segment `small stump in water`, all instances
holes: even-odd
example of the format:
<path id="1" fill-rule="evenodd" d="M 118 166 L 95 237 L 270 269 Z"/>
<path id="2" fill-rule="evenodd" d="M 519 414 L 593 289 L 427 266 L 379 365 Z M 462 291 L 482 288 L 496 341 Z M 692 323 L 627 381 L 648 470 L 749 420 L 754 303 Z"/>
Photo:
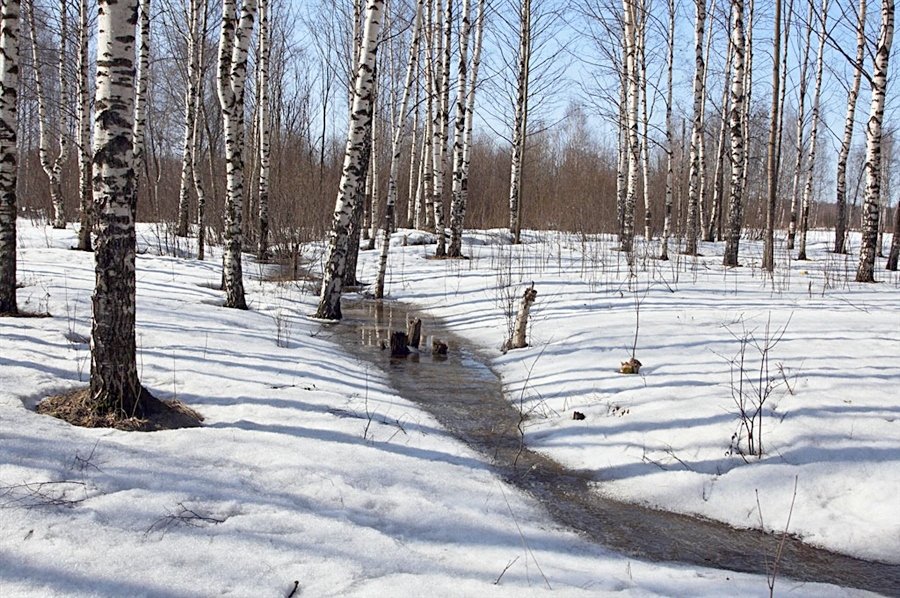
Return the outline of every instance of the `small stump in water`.
<path id="1" fill-rule="evenodd" d="M 573 416 L 573 420 L 584 420 L 585 418 L 585 414 L 581 412 L 575 411 L 574 410 Z"/>
<path id="2" fill-rule="evenodd" d="M 396 331 L 391 334 L 390 345 L 391 357 L 404 357 L 409 355 L 410 353 L 408 346 L 407 333 L 400 331 Z"/>
<path id="3" fill-rule="evenodd" d="M 444 342 L 439 339 L 434 339 L 432 345 L 432 355 L 446 356 L 448 353 L 448 345 Z"/>
<path id="4" fill-rule="evenodd" d="M 407 338 L 408 347 L 418 349 L 421 343 L 421 337 L 422 323 L 420 318 L 412 318 L 408 319 Z"/>
<path id="5" fill-rule="evenodd" d="M 642 365 L 640 361 L 633 357 L 627 361 L 622 362 L 620 368 L 619 373 L 624 374 L 639 374 L 639 371 Z"/>

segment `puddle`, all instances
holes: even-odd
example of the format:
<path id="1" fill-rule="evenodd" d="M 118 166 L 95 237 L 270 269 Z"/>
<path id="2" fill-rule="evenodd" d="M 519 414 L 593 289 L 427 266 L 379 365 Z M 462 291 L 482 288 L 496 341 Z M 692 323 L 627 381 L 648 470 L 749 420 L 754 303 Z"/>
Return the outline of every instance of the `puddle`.
<path id="1" fill-rule="evenodd" d="M 416 403 L 435 417 L 449 432 L 483 455 L 502 478 L 531 494 L 546 508 L 555 521 L 598 543 L 625 554 L 652 561 L 670 561 L 764 575 L 782 537 L 753 530 L 738 529 L 716 522 L 612 500 L 589 489 L 595 481 L 589 474 L 571 470 L 530 449 L 521 441 L 519 412 L 504 398 L 499 378 L 484 364 L 490 360 L 469 349 L 462 339 L 446 331 L 439 320 L 418 314 L 413 308 L 394 302 L 361 301 L 342 305 L 344 320 L 331 329 L 348 351 L 386 372 L 393 388 L 404 398 Z M 900 565 L 869 562 L 810 546 L 788 536 L 777 575 L 800 581 L 821 582 L 863 589 L 900 597 Z M 449 344 L 448 356 L 433 356 L 426 350 L 405 358 L 391 358 L 381 343 L 389 343 L 390 331 L 406 329 L 406 313 L 415 313 L 423 319 L 424 347 L 430 348 L 433 335 Z"/>

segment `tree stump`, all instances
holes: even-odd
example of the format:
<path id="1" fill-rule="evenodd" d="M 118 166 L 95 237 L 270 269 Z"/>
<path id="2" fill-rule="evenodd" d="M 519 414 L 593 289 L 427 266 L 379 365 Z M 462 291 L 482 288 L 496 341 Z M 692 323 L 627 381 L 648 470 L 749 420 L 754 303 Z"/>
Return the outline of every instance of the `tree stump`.
<path id="1" fill-rule="evenodd" d="M 522 298 L 516 318 L 513 331 L 513 336 L 505 344 L 505 349 L 515 349 L 527 347 L 526 334 L 530 309 L 536 298 L 537 292 L 533 287 L 533 283 L 525 291 Z"/>
<path id="2" fill-rule="evenodd" d="M 407 334 L 402 331 L 396 331 L 391 334 L 390 343 L 391 357 L 404 357 L 410 354 L 410 351 L 407 345 Z"/>
<path id="3" fill-rule="evenodd" d="M 408 321 L 407 335 L 408 341 L 408 346 L 413 348 L 418 349 L 421 343 L 421 335 L 422 323 L 420 318 L 410 318 Z"/>
<path id="4" fill-rule="evenodd" d="M 432 354 L 446 356 L 448 352 L 448 345 L 444 342 L 439 339 L 434 338 L 432 345 Z"/>
<path id="5" fill-rule="evenodd" d="M 633 357 L 626 362 L 621 362 L 619 373 L 626 374 L 639 374 L 639 371 L 642 365 L 640 361 Z"/>

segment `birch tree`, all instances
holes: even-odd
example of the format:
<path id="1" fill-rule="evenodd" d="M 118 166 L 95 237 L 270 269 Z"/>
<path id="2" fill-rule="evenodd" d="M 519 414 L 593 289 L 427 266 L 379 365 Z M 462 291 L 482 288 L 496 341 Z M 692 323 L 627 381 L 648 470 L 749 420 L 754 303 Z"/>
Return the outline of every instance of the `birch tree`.
<path id="1" fill-rule="evenodd" d="M 270 176 L 271 132 L 269 97 L 269 74 L 270 36 L 268 10 L 269 0 L 259 0 L 259 18 L 257 80 L 257 117 L 259 161 L 258 190 L 258 237 L 257 256 L 260 261 L 267 261 L 269 254 L 269 180 Z"/>
<path id="2" fill-rule="evenodd" d="M 205 15 L 205 0 L 190 0 L 188 12 L 189 19 L 187 41 L 188 70 L 185 94 L 185 109 L 181 172 L 179 191 L 178 216 L 176 231 L 177 236 L 187 236 L 189 231 L 189 203 L 190 191 L 193 186 L 194 148 L 195 126 L 202 83 L 200 56 L 204 41 L 201 37 L 200 27 L 202 18 L 201 9 Z"/>
<path id="3" fill-rule="evenodd" d="M 529 83 L 532 37 L 531 19 L 531 0 L 522 0 L 520 10 L 520 30 L 519 47 L 517 61 L 517 90 L 513 131 L 509 194 L 509 228 L 515 243 L 520 243 L 521 225 L 521 206 L 523 165 L 527 136 L 527 131 Z"/>
<path id="4" fill-rule="evenodd" d="M 59 80 L 60 112 L 58 121 L 57 150 L 55 156 L 51 156 L 51 143 L 47 93 L 41 66 L 42 62 L 40 58 L 36 23 L 38 19 L 33 0 L 31 0 L 30 31 L 35 86 L 38 103 L 39 147 L 39 157 L 41 165 L 49 181 L 51 203 L 53 210 L 53 228 L 62 229 L 66 228 L 66 217 L 61 185 L 61 172 L 68 153 L 65 122 L 68 90 L 68 79 L 65 72 L 68 25 L 66 0 L 60 0 L 60 40 L 57 63 Z"/>
<path id="5" fill-rule="evenodd" d="M 80 222 L 77 249 L 85 251 L 92 251 L 91 233 L 92 227 L 93 200 L 91 176 L 91 148 L 89 78 L 89 13 L 88 0 L 79 0 L 79 19 L 76 94 L 77 98 L 76 111 L 79 178 Z"/>
<path id="6" fill-rule="evenodd" d="M 225 243 L 223 261 L 224 288 L 226 296 L 224 307 L 247 309 L 242 278 L 242 227 L 244 123 L 244 95 L 248 52 L 257 6 L 256 0 L 243 0 L 239 19 L 235 0 L 223 0 L 223 18 L 220 38 L 217 79 L 219 100 L 223 117 L 225 136 L 226 167 L 225 228 Z"/>
<path id="7" fill-rule="evenodd" d="M 731 175 L 728 224 L 723 262 L 725 266 L 738 266 L 739 243 L 741 234 L 744 180 L 744 126 L 745 110 L 744 106 L 745 96 L 745 63 L 744 0 L 732 0 L 732 13 L 731 36 L 733 50 L 732 59 L 731 107 L 729 122 L 731 137 Z"/>
<path id="8" fill-rule="evenodd" d="M 470 0 L 463 0 L 459 41 L 459 57 L 457 71 L 457 89 L 452 172 L 452 196 L 450 220 L 451 238 L 447 256 L 454 258 L 462 257 L 462 240 L 464 207 L 463 188 L 468 182 L 464 171 L 466 147 L 467 95 L 468 76 L 467 65 L 468 44 L 470 36 Z"/>
<path id="9" fill-rule="evenodd" d="M 820 28 L 816 67 L 816 74 L 812 110 L 812 119 L 810 135 L 810 145 L 805 184 L 799 219 L 799 239 L 798 260 L 807 260 L 806 245 L 809 222 L 809 218 L 817 145 L 817 134 L 820 116 L 820 102 L 824 64 L 824 49 L 827 32 L 826 28 L 828 4 L 828 0 L 822 0 L 822 6 L 819 21 Z"/>
<path id="10" fill-rule="evenodd" d="M 881 26 L 873 62 L 872 83 L 870 114 L 866 129 L 865 187 L 864 195 L 862 239 L 858 269 L 856 275 L 856 282 L 875 282 L 874 274 L 879 217 L 879 200 L 881 193 L 881 158 L 882 126 L 886 96 L 888 68 L 894 30 L 894 0 L 882 0 L 881 11 Z"/>
<path id="11" fill-rule="evenodd" d="M 145 392 L 140 385 L 136 364 L 135 321 L 135 171 L 133 157 L 134 79 L 135 25 L 137 21 L 137 0 L 98 0 L 98 51 L 95 104 L 93 178 L 98 224 L 96 251 L 96 285 L 93 297 L 93 317 L 91 343 L 90 403 L 94 411 L 119 417 L 144 416 Z"/>
<path id="12" fill-rule="evenodd" d="M 671 232 L 671 221 L 673 204 L 674 174 L 673 166 L 674 158 L 675 135 L 673 121 L 673 79 L 675 24 L 675 0 L 668 0 L 667 59 L 666 116 L 665 124 L 666 130 L 666 182 L 664 212 L 663 234 L 660 259 L 668 261 L 668 245 Z"/>
<path id="13" fill-rule="evenodd" d="M 208 11 L 208 6 L 206 0 L 191 0 L 200 4 L 199 21 L 195 23 L 195 29 L 194 34 L 198 68 L 193 75 L 197 92 L 194 98 L 196 109 L 192 133 L 190 152 L 190 169 L 197 200 L 197 216 L 196 220 L 198 228 L 197 242 L 198 250 L 198 259 L 202 261 L 205 257 L 206 233 L 206 194 L 201 170 L 198 166 L 200 159 L 202 130 L 200 121 L 206 123 L 205 110 L 202 100 L 204 96 L 204 87 L 203 66 L 205 62 L 206 34 Z M 210 146 L 210 165 L 212 158 L 212 150 Z"/>
<path id="14" fill-rule="evenodd" d="M 803 161 L 805 154 L 805 132 L 804 128 L 805 118 L 805 101 L 808 84 L 808 79 L 807 75 L 814 15 L 814 0 L 807 0 L 808 8 L 807 25 L 805 31 L 805 41 L 803 46 L 800 76 L 798 88 L 798 111 L 796 127 L 796 135 L 798 151 L 794 169 L 793 186 L 791 199 L 787 245 L 787 250 L 794 250 L 798 215 L 798 206 L 800 198 L 801 173 L 803 172 Z"/>
<path id="15" fill-rule="evenodd" d="M 700 151 L 703 133 L 703 118 L 705 95 L 705 64 L 703 48 L 704 30 L 706 15 L 706 0 L 695 0 L 695 71 L 693 85 L 693 117 L 691 135 L 689 165 L 689 187 L 687 217 L 687 221 L 685 233 L 685 255 L 697 255 L 698 251 L 699 223 L 699 216 L 701 196 L 701 174 Z"/>
<path id="16" fill-rule="evenodd" d="M 770 273 L 774 271 L 774 242 L 775 212 L 777 200 L 778 174 L 777 151 L 780 108 L 779 104 L 781 81 L 780 76 L 781 64 L 782 0 L 775 0 L 774 26 L 773 37 L 772 104 L 770 126 L 767 147 L 767 166 L 766 227 L 764 235 L 763 269 Z"/>
<path id="17" fill-rule="evenodd" d="M 445 228 L 443 197 L 449 117 L 450 71 L 453 10 L 453 0 L 445 0 L 443 21 L 438 23 L 443 25 L 443 38 L 438 47 L 441 58 L 439 70 L 440 76 L 435 78 L 437 85 L 437 98 L 438 106 L 435 116 L 435 129 L 433 133 L 434 148 L 432 158 L 434 166 L 433 179 L 433 201 L 435 225 L 437 244 L 435 255 L 440 258 L 446 255 Z M 438 7 L 443 6 L 439 0 Z"/>
<path id="18" fill-rule="evenodd" d="M 402 136 L 407 115 L 407 108 L 412 87 L 418 53 L 420 35 L 422 11 L 424 0 L 418 0 L 414 20 L 412 36 L 402 98 L 399 109 L 396 113 L 395 124 L 391 140 L 391 150 L 386 207 L 383 223 L 382 243 L 379 260 L 379 266 L 374 296 L 379 299 L 383 297 L 390 242 L 390 238 L 397 195 L 397 182 L 400 160 Z"/>
<path id="19" fill-rule="evenodd" d="M 638 132 L 639 82 L 637 59 L 636 26 L 634 0 L 623 0 L 624 29 L 626 97 L 625 117 L 626 125 L 626 144 L 628 155 L 628 161 L 625 184 L 625 201 L 620 249 L 627 254 L 628 263 L 632 264 L 633 256 L 634 230 L 634 217 L 637 181 L 637 169 L 640 162 L 640 145 Z"/>
<path id="20" fill-rule="evenodd" d="M 362 40 L 355 80 L 350 122 L 339 189 L 335 207 L 324 270 L 322 287 L 316 317 L 333 320 L 342 318 L 340 302 L 344 271 L 346 267 L 349 226 L 360 180 L 365 178 L 368 157 L 365 153 L 366 138 L 370 136 L 372 123 L 371 107 L 374 82 L 373 72 L 376 58 L 377 42 L 384 18 L 384 0 L 367 0 L 365 22 L 362 32 Z"/>
<path id="21" fill-rule="evenodd" d="M 867 0 L 860 0 L 859 4 L 856 34 L 857 34 L 857 49 L 853 67 L 853 79 L 847 97 L 847 107 L 843 134 L 837 160 L 836 187 L 836 215 L 834 249 L 834 253 L 844 253 L 846 249 L 846 238 L 847 216 L 846 209 L 847 199 L 846 182 L 847 166 L 854 130 L 856 108 L 864 66 L 866 44 L 865 27 L 867 7 Z"/>
<path id="22" fill-rule="evenodd" d="M 18 313 L 16 293 L 17 276 L 16 271 L 17 240 L 16 233 L 17 201 L 17 169 L 18 155 L 17 132 L 17 100 L 19 60 L 20 0 L 4 0 L 0 6 L 0 69 L 0 314 L 14 315 Z"/>
<path id="23" fill-rule="evenodd" d="M 147 114 L 148 92 L 150 73 L 150 38 L 151 34 L 150 19 L 151 0 L 139 0 L 140 19 L 138 24 L 140 43 L 139 56 L 134 104 L 133 158 L 136 170 L 139 174 L 144 158 L 145 144 L 145 133 L 147 125 Z M 136 175 L 136 184 L 140 177 Z"/>

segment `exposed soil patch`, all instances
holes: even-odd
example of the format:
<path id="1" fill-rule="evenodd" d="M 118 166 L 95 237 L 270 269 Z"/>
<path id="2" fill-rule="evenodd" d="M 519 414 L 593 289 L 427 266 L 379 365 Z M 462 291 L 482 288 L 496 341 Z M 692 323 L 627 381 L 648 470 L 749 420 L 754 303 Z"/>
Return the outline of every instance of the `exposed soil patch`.
<path id="1" fill-rule="evenodd" d="M 112 414 L 100 414 L 89 406 L 89 388 L 82 388 L 60 395 L 49 397 L 37 405 L 36 412 L 56 417 L 76 426 L 94 428 L 113 428 L 126 431 L 140 431 L 144 432 L 196 427 L 200 426 L 203 418 L 200 414 L 179 401 L 163 401 L 154 397 L 143 388 L 141 399 L 145 406 L 146 416 L 142 418 L 134 417 L 122 418 Z"/>
<path id="2" fill-rule="evenodd" d="M 20 310 L 15 313 L 4 312 L 0 312 L 0 317 L 21 318 L 49 318 L 53 316 L 50 313 L 46 312 L 32 312 Z"/>

